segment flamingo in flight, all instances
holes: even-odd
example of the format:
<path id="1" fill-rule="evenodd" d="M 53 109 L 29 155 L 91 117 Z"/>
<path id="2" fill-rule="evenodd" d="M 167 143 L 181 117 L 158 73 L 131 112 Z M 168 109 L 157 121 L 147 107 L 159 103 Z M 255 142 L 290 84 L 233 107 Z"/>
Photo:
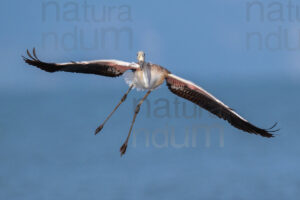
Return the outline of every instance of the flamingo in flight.
<path id="1" fill-rule="evenodd" d="M 168 70 L 159 65 L 150 63 L 145 61 L 145 54 L 142 50 L 137 53 L 137 62 L 127 62 L 116 60 L 99 60 L 75 62 L 57 63 L 50 63 L 39 60 L 36 54 L 35 48 L 34 47 L 32 54 L 27 50 L 28 57 L 22 57 L 27 64 L 35 66 L 47 72 L 55 72 L 59 71 L 80 73 L 101 75 L 111 77 L 117 77 L 123 75 L 126 71 L 130 72 L 125 76 L 125 80 L 129 86 L 129 88 L 120 101 L 104 121 L 95 131 L 95 135 L 101 131 L 108 120 L 118 108 L 125 100 L 130 91 L 135 88 L 147 91 L 134 110 L 134 114 L 127 137 L 120 149 L 121 156 L 126 152 L 127 146 L 136 117 L 140 110 L 141 105 L 151 92 L 166 81 L 167 86 L 170 91 L 176 95 L 192 102 L 221 118 L 227 121 L 236 128 L 249 133 L 260 135 L 264 137 L 270 138 L 274 136 L 272 133 L 279 131 L 273 129 L 277 124 L 276 122 L 271 128 L 267 129 L 259 128 L 249 122 L 238 114 L 233 110 L 204 89 L 192 82 L 179 77 L 173 74 Z"/>

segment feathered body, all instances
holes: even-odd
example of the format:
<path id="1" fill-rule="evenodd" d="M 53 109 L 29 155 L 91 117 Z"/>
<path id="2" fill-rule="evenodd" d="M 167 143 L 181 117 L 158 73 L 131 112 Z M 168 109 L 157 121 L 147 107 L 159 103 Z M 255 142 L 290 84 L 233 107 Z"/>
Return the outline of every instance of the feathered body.
<path id="1" fill-rule="evenodd" d="M 163 83 L 166 77 L 170 72 L 164 68 L 158 65 L 150 63 L 140 63 L 140 67 L 139 68 L 135 70 L 129 71 L 125 74 L 125 80 L 128 85 L 133 85 L 133 87 L 139 90 L 153 90 L 155 89 Z"/>

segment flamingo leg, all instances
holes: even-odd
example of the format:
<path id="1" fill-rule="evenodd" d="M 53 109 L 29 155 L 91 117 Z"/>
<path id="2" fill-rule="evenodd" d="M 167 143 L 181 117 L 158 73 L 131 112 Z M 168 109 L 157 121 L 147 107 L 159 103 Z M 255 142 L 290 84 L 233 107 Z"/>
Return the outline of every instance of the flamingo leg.
<path id="1" fill-rule="evenodd" d="M 116 106 L 114 109 L 108 116 L 103 123 L 99 126 L 98 127 L 95 131 L 95 135 L 99 133 L 103 128 L 105 124 L 108 120 L 118 108 L 126 99 L 129 92 L 132 90 L 133 86 L 134 85 L 131 85 L 128 90 L 124 95 L 120 101 Z"/>
<path id="2" fill-rule="evenodd" d="M 120 149 L 121 155 L 121 156 L 125 154 L 127 148 L 128 142 L 129 139 L 132 131 L 133 126 L 135 122 L 136 117 L 140 110 L 140 107 L 144 101 L 148 96 L 151 92 L 151 90 L 149 90 L 141 100 L 138 104 L 135 109 L 135 111 L 132 122 L 130 128 L 128 135 L 125 141 L 121 147 Z"/>

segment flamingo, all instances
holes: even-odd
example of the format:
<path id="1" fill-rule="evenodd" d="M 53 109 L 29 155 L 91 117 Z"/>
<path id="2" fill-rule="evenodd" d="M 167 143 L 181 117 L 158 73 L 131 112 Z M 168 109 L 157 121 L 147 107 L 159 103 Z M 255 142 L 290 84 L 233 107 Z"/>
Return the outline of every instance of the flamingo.
<path id="1" fill-rule="evenodd" d="M 122 103 L 126 100 L 127 96 L 131 90 L 135 88 L 141 91 L 147 91 L 143 98 L 139 102 L 134 110 L 134 114 L 127 137 L 120 149 L 121 156 L 125 154 L 134 123 L 139 112 L 142 104 L 149 95 L 156 89 L 165 82 L 169 90 L 176 95 L 192 102 L 212 113 L 222 119 L 227 121 L 236 128 L 246 132 L 262 136 L 268 138 L 274 137 L 274 132 L 279 131 L 273 129 L 277 124 L 276 122 L 270 129 L 262 129 L 252 124 L 229 107 L 201 87 L 190 81 L 182 78 L 173 74 L 168 70 L 162 66 L 145 61 L 145 54 L 142 50 L 137 53 L 137 62 L 126 62 L 118 60 L 98 60 L 60 63 L 44 62 L 37 57 L 35 47 L 32 52 L 32 54 L 27 50 L 28 57 L 22 56 L 25 62 L 30 65 L 34 66 L 51 73 L 60 71 L 100 75 L 110 77 L 118 77 L 127 72 L 124 77 L 126 82 L 129 86 L 129 88 L 110 114 L 106 118 L 102 124 L 95 130 L 95 135 L 99 133 L 103 128 L 105 124 Z"/>

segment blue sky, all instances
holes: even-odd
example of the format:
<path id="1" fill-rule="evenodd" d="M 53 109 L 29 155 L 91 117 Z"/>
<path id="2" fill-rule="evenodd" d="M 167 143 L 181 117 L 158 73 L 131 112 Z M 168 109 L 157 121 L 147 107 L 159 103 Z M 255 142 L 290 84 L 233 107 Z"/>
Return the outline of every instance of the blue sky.
<path id="1" fill-rule="evenodd" d="M 0 14 L 0 22 L 2 27 L 0 35 L 1 42 L 0 51 L 5 58 L 2 62 L 1 75 L 1 87 L 18 88 L 34 83 L 26 80 L 37 80 L 41 82 L 49 75 L 27 68 L 20 59 L 20 55 L 24 55 L 27 48 L 36 47 L 39 56 L 44 60 L 58 62 L 73 60 L 83 60 L 113 58 L 129 61 L 135 61 L 136 51 L 145 50 L 148 60 L 166 67 L 171 71 L 194 81 L 225 80 L 255 80 L 268 79 L 298 82 L 300 74 L 299 58 L 300 47 L 292 51 L 288 50 L 284 45 L 286 31 L 289 44 L 298 46 L 299 40 L 300 21 L 292 21 L 288 19 L 289 15 L 297 17 L 295 13 L 287 9 L 288 3 L 281 2 L 277 5 L 272 1 L 258 1 L 257 5 L 249 6 L 253 1 L 238 1 L 234 0 L 224 1 L 210 1 L 206 2 L 192 1 L 185 3 L 178 1 L 169 2 L 165 1 L 147 1 L 106 0 L 102 1 L 33 1 L 27 2 L 1 1 Z M 120 31 L 119 46 L 115 48 L 116 39 L 113 32 L 103 33 L 112 29 Z M 252 33 L 259 34 L 260 40 L 255 35 L 248 41 L 251 47 L 247 49 L 247 35 Z M 82 40 L 87 46 L 98 45 L 97 47 L 88 50 L 81 45 Z M 62 74 L 53 78 L 58 81 L 69 74 Z M 282 47 L 276 50 L 272 50 L 278 43 L 278 37 Z M 282 15 L 284 20 L 276 20 L 278 15 Z M 92 15 L 96 16 L 100 21 L 93 20 Z M 262 13 L 264 21 L 260 19 Z M 279 37 L 278 30 L 282 30 Z M 105 40 L 105 47 L 101 46 Z M 293 5 L 298 5 L 293 0 Z M 94 39 L 97 34 L 99 39 Z M 77 81 L 68 79 L 67 81 Z M 251 16 L 248 20 L 247 15 Z"/>

